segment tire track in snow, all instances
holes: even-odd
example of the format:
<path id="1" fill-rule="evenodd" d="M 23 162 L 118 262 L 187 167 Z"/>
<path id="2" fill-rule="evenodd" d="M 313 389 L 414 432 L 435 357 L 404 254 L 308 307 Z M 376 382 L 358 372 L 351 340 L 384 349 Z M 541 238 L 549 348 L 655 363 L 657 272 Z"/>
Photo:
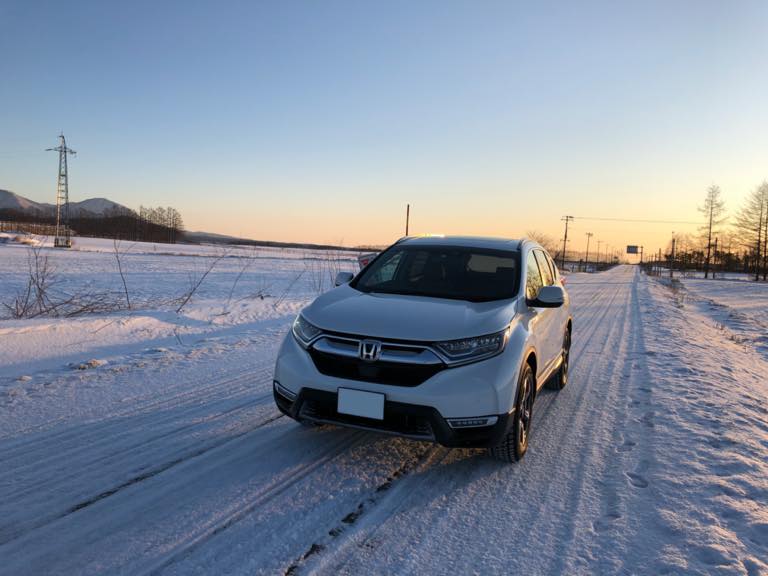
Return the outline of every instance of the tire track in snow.
<path id="1" fill-rule="evenodd" d="M 129 487 L 151 478 L 189 460 L 205 454 L 275 421 L 284 416 L 279 413 L 274 413 L 263 420 L 232 436 L 192 449 L 181 449 L 181 455 L 170 460 L 155 464 L 146 464 L 143 472 L 117 484 L 105 489 L 95 495 L 79 501 L 58 512 L 47 506 L 45 515 L 36 515 L 33 521 L 28 523 L 15 519 L 11 516 L 5 516 L 0 527 L 0 545 L 5 544 L 47 524 L 63 518 L 73 513 L 86 508 Z M 91 466 L 79 473 L 63 480 L 79 480 L 86 476 L 90 479 L 94 477 L 86 472 L 98 466 Z M 247 405 L 227 413 L 231 414 L 262 403 L 263 402 L 252 402 Z M 18 503 L 10 498 L 3 502 L 6 505 L 19 507 Z M 61 484 L 60 479 L 56 478 L 51 483 Z M 57 491 L 57 497 L 61 497 L 61 487 Z M 25 517 L 29 511 L 25 509 Z"/>
<path id="2" fill-rule="evenodd" d="M 271 372 L 269 368 L 262 367 L 258 372 L 248 371 L 236 377 L 218 382 L 199 394 L 183 394 L 152 403 L 150 406 L 127 410 L 107 417 L 93 424 L 87 423 L 68 427 L 63 430 L 49 434 L 44 432 L 20 446 L 14 446 L 9 450 L 0 453 L 0 457 L 8 466 L 6 474 L 0 473 L 0 486 L 11 476 L 16 477 L 27 468 L 35 469 L 40 463 L 40 457 L 47 457 L 67 461 L 72 453 L 86 447 L 90 450 L 102 446 L 112 446 L 120 437 L 132 434 L 132 429 L 125 429 L 127 418 L 147 419 L 140 423 L 144 426 L 157 427 L 180 418 L 189 418 L 209 412 L 209 404 L 205 403 L 213 398 L 220 403 L 224 403 L 241 394 L 254 388 L 254 382 L 263 382 Z M 69 447 L 65 451 L 58 450 L 51 456 L 52 446 L 58 445 Z M 14 460 L 27 460 L 28 464 L 14 464 Z M 183 407 L 178 413 L 171 409 Z M 226 395 L 221 394 L 224 387 Z M 234 384 L 238 388 L 230 388 Z"/>
<path id="3" fill-rule="evenodd" d="M 170 408 L 182 403 L 201 402 L 216 396 L 222 387 L 245 380 L 253 376 L 256 370 L 263 372 L 271 366 L 271 362 L 263 362 L 248 370 L 239 372 L 235 375 L 208 385 L 195 386 L 180 393 L 158 399 L 153 397 L 147 401 L 138 403 L 105 416 L 94 427 L 94 436 L 102 436 L 100 426 L 104 426 L 108 429 L 112 425 L 112 421 L 117 418 L 155 411 L 160 408 Z M 34 438 L 28 438 L 29 430 L 19 439 L 14 439 L 3 441 L 8 447 L 0 451 L 0 459 L 7 461 L 16 457 L 34 454 L 33 450 L 48 451 L 51 441 L 64 441 L 79 433 L 70 426 L 58 431 L 35 433 Z"/>
<path id="4" fill-rule="evenodd" d="M 95 502 L 0 547 L 0 555 L 11 560 L 0 567 L 0 574 L 32 574 L 53 570 L 59 573 L 111 573 L 128 571 L 139 574 L 155 574 L 191 553 L 219 533 L 236 524 L 255 510 L 272 502 L 305 478 L 311 477 L 365 438 L 366 434 L 360 431 L 326 432 L 310 445 L 297 443 L 294 436 L 315 432 L 298 426 L 284 427 L 273 421 L 135 484 L 124 487 L 113 495 Z M 263 466 L 270 457 L 276 460 L 269 466 Z"/>
<path id="5" fill-rule="evenodd" d="M 195 398 L 196 402 L 184 410 L 157 419 L 153 412 L 127 429 L 124 419 L 111 420 L 108 429 L 99 428 L 100 442 L 89 442 L 92 433 L 66 438 L 69 450 L 56 450 L 55 443 L 48 447 L 54 457 L 30 464 L 32 474 L 29 480 L 19 476 L 19 468 L 10 468 L 14 482 L 21 487 L 15 491 L 3 491 L 0 510 L 6 510 L 0 522 L 0 544 L 11 541 L 30 531 L 92 504 L 138 482 L 154 476 L 189 459 L 206 452 L 275 420 L 279 415 L 273 410 L 258 423 L 224 439 L 196 441 L 194 435 L 195 430 L 210 427 L 220 421 L 227 426 L 226 420 L 241 421 L 241 415 L 254 408 L 271 404 L 271 392 L 218 411 L 220 404 L 232 403 L 229 399 L 199 405 L 200 395 Z M 248 382 L 240 391 L 254 388 L 252 380 L 264 382 L 271 378 L 271 371 L 265 369 L 254 375 L 247 373 L 237 379 L 230 379 L 217 383 L 213 388 L 239 381 Z M 192 436 L 180 446 L 170 442 L 173 437 Z M 46 506 L 44 497 L 53 495 L 54 502 Z M 42 509 L 30 518 L 35 506 Z M 172 427 L 155 434 L 150 431 Z M 119 433 L 110 434 L 113 429 Z"/>
<path id="6" fill-rule="evenodd" d="M 405 463 L 389 475 L 386 480 L 363 498 L 352 510 L 341 517 L 335 526 L 331 528 L 323 538 L 315 539 L 304 552 L 285 569 L 284 576 L 292 576 L 310 567 L 312 562 L 318 560 L 316 556 L 327 551 L 331 554 L 339 548 L 347 546 L 350 541 L 354 541 L 357 535 L 372 522 L 372 517 L 381 518 L 380 508 L 384 499 L 392 499 L 391 495 L 397 493 L 402 483 L 408 480 L 409 488 L 413 486 L 410 475 L 416 473 L 422 473 L 429 467 L 443 460 L 451 449 L 435 445 L 426 448 L 419 456 L 415 464 Z M 417 476 L 418 482 L 425 482 L 425 475 Z M 334 544 L 334 550 L 329 549 Z M 393 511 L 385 516 L 390 516 Z"/>
<path id="7" fill-rule="evenodd" d="M 155 467 L 118 485 L 108 489 L 86 500 L 79 502 L 63 512 L 57 515 L 39 519 L 39 521 L 26 527 L 26 531 L 15 534 L 5 540 L 2 536 L 4 531 L 0 530 L 0 545 L 4 544 L 22 536 L 26 533 L 91 506 L 104 499 L 114 495 L 127 488 L 154 477 L 176 466 L 194 458 L 201 456 L 212 450 L 222 447 L 228 443 L 271 423 L 284 416 L 280 414 L 273 414 L 273 415 L 244 431 L 236 435 L 192 451 L 183 456 Z"/>
<path id="8" fill-rule="evenodd" d="M 360 431 L 353 433 L 337 442 L 319 458 L 305 463 L 282 482 L 273 484 L 251 498 L 237 510 L 218 519 L 210 525 L 181 544 L 176 546 L 169 554 L 141 570 L 143 575 L 150 576 L 156 576 L 160 574 L 171 565 L 190 555 L 208 541 L 245 518 L 254 510 L 286 492 L 296 484 L 318 470 L 346 451 L 365 436 L 365 432 Z"/>
<path id="9" fill-rule="evenodd" d="M 589 424 L 578 429 L 574 444 L 582 447 L 579 461 L 574 474 L 568 474 L 570 495 L 557 530 L 547 530 L 548 538 L 544 544 L 569 543 L 562 547 L 563 553 L 552 557 L 543 571 L 551 573 L 568 573 L 587 569 L 605 573 L 619 572 L 622 568 L 622 559 L 615 556 L 616 550 L 621 550 L 629 537 L 626 531 L 613 529 L 626 525 L 626 460 L 630 458 L 630 454 L 616 454 L 617 438 L 626 427 L 630 417 L 628 407 L 630 386 L 636 384 L 628 372 L 638 351 L 637 299 L 634 293 L 638 277 L 635 271 L 630 289 L 622 291 L 620 307 L 613 302 L 610 307 L 621 311 L 612 319 L 600 352 L 600 360 L 591 367 L 582 399 L 591 403 L 579 410 L 582 421 L 587 420 Z M 604 540 L 602 534 L 612 529 L 610 549 L 603 549 Z M 600 380 L 593 377 L 597 372 Z M 608 385 L 598 389 L 599 385 Z"/>

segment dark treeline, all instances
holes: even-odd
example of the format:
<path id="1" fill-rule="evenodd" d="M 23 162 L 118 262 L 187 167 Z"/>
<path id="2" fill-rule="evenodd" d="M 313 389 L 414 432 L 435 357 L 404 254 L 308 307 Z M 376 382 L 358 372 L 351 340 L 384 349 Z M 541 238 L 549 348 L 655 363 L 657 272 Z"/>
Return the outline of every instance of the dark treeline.
<path id="1" fill-rule="evenodd" d="M 674 252 L 669 248 L 659 254 L 647 254 L 645 264 L 647 268 L 662 267 L 666 269 L 672 268 L 683 273 L 691 271 L 703 272 L 707 271 L 714 277 L 723 272 L 733 272 L 755 274 L 764 274 L 766 270 L 762 255 L 758 257 L 755 251 L 744 249 L 737 251 L 731 246 L 721 247 L 713 247 L 710 251 L 710 261 L 707 265 L 707 250 L 691 247 L 686 236 L 678 239 Z"/>
<path id="2" fill-rule="evenodd" d="M 739 272 L 752 275 L 754 281 L 768 281 L 768 182 L 763 182 L 749 193 L 730 220 L 718 186 L 712 185 L 706 191 L 704 203 L 699 209 L 705 219 L 697 234 L 675 234 L 665 250 L 660 250 L 655 254 L 646 254 L 646 267 L 657 272 L 664 270 L 694 271 L 703 272 L 704 278 L 714 277 L 723 272 Z"/>
<path id="3" fill-rule="evenodd" d="M 183 223 L 180 213 L 172 207 L 158 207 L 154 208 L 141 206 L 138 212 L 127 209 L 112 209 L 101 215 L 80 213 L 69 218 L 69 226 L 74 236 L 108 238 L 115 238 L 120 240 L 165 243 L 175 243 L 180 240 L 183 233 Z M 39 233 L 44 232 L 49 236 L 55 225 L 55 215 L 33 214 L 11 210 L 0 210 L 0 220 L 5 230 L 14 230 L 22 232 Z"/>

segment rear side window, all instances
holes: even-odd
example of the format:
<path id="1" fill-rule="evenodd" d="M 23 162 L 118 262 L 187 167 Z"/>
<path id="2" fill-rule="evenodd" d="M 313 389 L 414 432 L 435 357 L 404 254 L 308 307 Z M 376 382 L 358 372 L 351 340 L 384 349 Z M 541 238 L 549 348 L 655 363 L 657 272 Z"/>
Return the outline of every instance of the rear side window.
<path id="1" fill-rule="evenodd" d="M 541 275 L 533 252 L 528 253 L 527 263 L 526 298 L 529 299 L 535 299 L 543 284 Z"/>
<path id="2" fill-rule="evenodd" d="M 546 258 L 552 271 L 553 278 L 557 283 L 558 279 L 558 270 L 556 265 L 554 261 L 549 255 L 545 253 Z"/>
<path id="3" fill-rule="evenodd" d="M 539 266 L 540 271 L 542 277 L 543 285 L 548 286 L 552 286 L 554 283 L 554 279 L 553 274 L 546 256 L 543 252 L 539 250 L 535 250 L 534 253 Z"/>

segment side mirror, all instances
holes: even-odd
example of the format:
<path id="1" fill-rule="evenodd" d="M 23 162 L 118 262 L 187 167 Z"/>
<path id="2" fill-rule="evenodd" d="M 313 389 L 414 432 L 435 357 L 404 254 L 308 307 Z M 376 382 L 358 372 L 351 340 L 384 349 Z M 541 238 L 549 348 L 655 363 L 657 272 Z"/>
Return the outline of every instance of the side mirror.
<path id="1" fill-rule="evenodd" d="M 338 272 L 335 279 L 335 286 L 340 286 L 349 283 L 354 277 L 353 273 L 347 272 Z"/>
<path id="2" fill-rule="evenodd" d="M 527 304 L 532 307 L 547 308 L 554 308 L 561 307 L 565 301 L 565 294 L 562 286 L 545 286 L 540 289 L 535 299 L 527 301 Z"/>

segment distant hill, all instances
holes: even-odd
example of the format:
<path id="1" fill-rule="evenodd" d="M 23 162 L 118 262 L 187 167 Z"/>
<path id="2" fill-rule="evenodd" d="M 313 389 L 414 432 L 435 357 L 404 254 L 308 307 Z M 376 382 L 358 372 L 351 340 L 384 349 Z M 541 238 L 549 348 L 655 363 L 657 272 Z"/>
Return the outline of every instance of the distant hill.
<path id="1" fill-rule="evenodd" d="M 362 250 L 369 250 L 368 248 L 354 247 L 345 247 L 341 246 L 324 244 L 304 243 L 274 241 L 256 240 L 225 235 L 198 231 L 184 231 L 182 242 L 196 244 L 223 244 L 236 245 L 257 246 L 281 248 L 295 248 L 317 250 L 337 250 L 358 252 Z"/>
<path id="2" fill-rule="evenodd" d="M 10 210 L 34 216 L 52 216 L 55 212 L 55 205 L 48 203 L 39 203 L 7 190 L 0 190 L 0 210 Z M 117 211 L 129 211 L 127 207 L 105 198 L 92 198 L 77 202 L 69 202 L 70 217 L 99 217 Z"/>

